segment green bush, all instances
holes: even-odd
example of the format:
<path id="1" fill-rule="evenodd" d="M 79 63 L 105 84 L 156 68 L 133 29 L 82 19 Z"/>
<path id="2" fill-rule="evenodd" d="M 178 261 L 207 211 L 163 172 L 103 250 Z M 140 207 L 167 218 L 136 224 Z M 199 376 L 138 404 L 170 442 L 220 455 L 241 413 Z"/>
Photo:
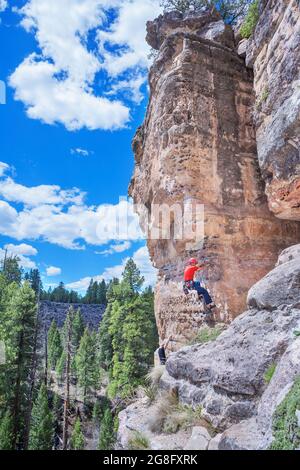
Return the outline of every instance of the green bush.
<path id="1" fill-rule="evenodd" d="M 224 327 L 219 325 L 213 328 L 205 327 L 200 329 L 196 336 L 193 339 L 190 344 L 192 345 L 195 344 L 205 344 L 211 341 L 213 341 L 217 339 L 220 334 L 224 331 Z"/>
<path id="2" fill-rule="evenodd" d="M 298 377 L 295 382 L 292 388 L 283 401 L 277 408 L 273 417 L 273 430 L 274 440 L 269 450 L 296 450 L 300 445 L 300 429 L 298 426 L 298 420 L 295 412 L 300 409 L 300 377 Z"/>
<path id="3" fill-rule="evenodd" d="M 130 450 L 146 450 L 150 449 L 150 444 L 149 440 L 147 436 L 138 431 L 134 431 L 132 435 L 128 442 L 129 451 Z"/>
<path id="4" fill-rule="evenodd" d="M 260 1 L 256 0 L 249 6 L 249 8 L 248 12 L 244 20 L 240 30 L 240 33 L 242 37 L 247 39 L 251 37 L 251 36 L 254 32 L 256 26 L 259 19 L 259 2 Z"/>
<path id="5" fill-rule="evenodd" d="M 269 384 L 271 381 L 276 369 L 276 364 L 271 364 L 270 366 L 264 375 L 264 379 L 267 384 Z"/>

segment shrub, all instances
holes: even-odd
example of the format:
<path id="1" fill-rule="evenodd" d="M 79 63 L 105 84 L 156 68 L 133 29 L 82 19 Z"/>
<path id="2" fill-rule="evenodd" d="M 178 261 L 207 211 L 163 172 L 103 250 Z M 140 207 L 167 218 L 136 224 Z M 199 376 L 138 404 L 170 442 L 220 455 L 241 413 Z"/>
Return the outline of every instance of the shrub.
<path id="1" fill-rule="evenodd" d="M 300 409 L 300 377 L 298 377 L 295 382 L 292 388 L 283 401 L 277 408 L 273 417 L 273 428 L 274 440 L 270 448 L 272 450 L 296 450 L 300 445 L 300 429 L 298 426 L 298 420 L 295 412 Z"/>
<path id="2" fill-rule="evenodd" d="M 158 391 L 158 387 L 155 385 L 149 384 L 151 385 L 148 385 L 141 387 L 143 394 L 147 397 L 149 405 L 153 403 L 155 400 L 157 396 Z"/>
<path id="3" fill-rule="evenodd" d="M 181 429 L 185 430 L 191 427 L 198 426 L 204 423 L 202 417 L 202 407 L 198 407 L 194 408 L 188 405 L 183 405 L 179 404 L 175 406 L 167 416 L 164 421 L 162 430 L 166 433 L 172 434 L 177 432 Z"/>
<path id="4" fill-rule="evenodd" d="M 129 451 L 130 450 L 146 450 L 150 449 L 150 443 L 148 437 L 141 432 L 139 431 L 134 431 L 131 437 L 128 442 Z"/>
<path id="5" fill-rule="evenodd" d="M 269 384 L 271 381 L 276 369 L 276 364 L 271 364 L 264 375 L 264 379 L 267 384 Z"/>
<path id="6" fill-rule="evenodd" d="M 207 427 L 207 423 L 202 419 L 202 407 L 200 406 L 193 408 L 192 406 L 179 403 L 178 396 L 175 392 L 163 392 L 158 397 L 156 403 L 154 412 L 149 419 L 148 424 L 152 432 L 157 433 L 162 433 L 172 434 L 177 432 L 181 429 L 187 429 L 191 427 L 202 425 Z"/>
<path id="7" fill-rule="evenodd" d="M 245 12 L 251 0 L 161 0 L 161 6 L 163 6 L 165 11 L 171 11 L 173 10 L 178 11 L 184 14 L 191 10 L 195 12 L 200 12 L 208 9 L 214 7 L 218 10 L 224 21 L 228 24 L 235 24 L 240 18 L 245 16 Z"/>
<path id="8" fill-rule="evenodd" d="M 255 105 L 257 110 L 261 110 L 263 103 L 265 103 L 267 100 L 270 94 L 269 87 L 267 86 L 265 86 L 260 96 L 257 98 L 256 103 Z"/>
<path id="9" fill-rule="evenodd" d="M 211 341 L 213 341 L 217 339 L 220 334 L 224 331 L 224 327 L 219 325 L 213 328 L 205 327 L 201 328 L 197 334 L 190 343 L 191 345 L 196 344 L 205 344 Z"/>
<path id="10" fill-rule="evenodd" d="M 259 19 L 259 1 L 255 0 L 249 7 L 248 13 L 247 14 L 240 29 L 240 33 L 243 38 L 247 39 L 251 37 L 251 36 L 254 32 L 256 26 Z"/>
<path id="11" fill-rule="evenodd" d="M 148 374 L 146 376 L 146 381 L 151 384 L 153 385 L 157 385 L 158 387 L 161 378 L 165 370 L 165 366 L 160 365 L 152 368 Z"/>

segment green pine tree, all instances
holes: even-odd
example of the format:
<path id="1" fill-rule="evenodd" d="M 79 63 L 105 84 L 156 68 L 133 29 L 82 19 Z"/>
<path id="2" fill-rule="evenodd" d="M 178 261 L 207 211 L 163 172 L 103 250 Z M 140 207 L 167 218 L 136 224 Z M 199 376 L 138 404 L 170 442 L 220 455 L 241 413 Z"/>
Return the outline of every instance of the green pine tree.
<path id="1" fill-rule="evenodd" d="M 113 449 L 114 444 L 115 440 L 114 426 L 114 422 L 113 418 L 112 413 L 109 407 L 107 407 L 104 412 L 103 419 L 101 423 L 101 425 L 99 437 L 99 442 L 98 449 L 101 450 L 109 450 Z"/>
<path id="2" fill-rule="evenodd" d="M 61 338 L 60 333 L 55 322 L 53 321 L 49 330 L 48 337 L 48 358 L 49 364 L 52 370 L 54 370 L 62 354 L 62 349 Z"/>
<path id="3" fill-rule="evenodd" d="M 51 450 L 53 446 L 54 440 L 54 418 L 52 413 L 49 408 L 48 401 L 48 397 L 47 390 L 44 384 L 40 388 L 38 395 L 33 407 L 31 421 L 31 426 L 29 440 L 29 450 Z"/>
<path id="4" fill-rule="evenodd" d="M 10 350 L 8 347 L 8 359 L 6 362 L 6 377 L 8 390 L 11 395 L 11 411 L 13 422 L 13 440 L 14 448 L 18 447 L 22 447 L 24 434 L 24 418 L 28 413 L 28 404 L 30 381 L 30 373 L 32 362 L 32 355 L 34 351 L 34 336 L 36 324 L 36 300 L 34 292 L 26 281 L 24 285 L 14 292 L 9 307 L 9 320 L 7 326 L 9 330 Z"/>
<path id="5" fill-rule="evenodd" d="M 134 259 L 129 259 L 127 263 L 126 264 L 125 269 L 122 275 L 123 279 L 123 283 L 124 281 L 130 287 L 133 292 L 137 292 L 140 289 L 144 282 L 144 277 L 142 277 L 140 271 L 137 267 L 137 266 L 133 260 Z"/>
<path id="6" fill-rule="evenodd" d="M 4 415 L 0 422 L 0 450 L 13 450 L 13 421 L 11 415 L 9 411 L 7 411 Z"/>
<path id="7" fill-rule="evenodd" d="M 38 269 L 32 269 L 27 273 L 26 273 L 24 277 L 29 283 L 31 288 L 35 291 L 36 295 L 38 295 L 42 292 L 43 288 L 42 282 L 41 280 L 40 273 Z"/>
<path id="8" fill-rule="evenodd" d="M 8 256 L 0 263 L 2 264 L 1 269 L 6 280 L 9 284 L 11 283 L 15 283 L 19 285 L 21 284 L 21 283 L 23 272 L 19 265 L 20 259 L 16 256 Z"/>
<path id="9" fill-rule="evenodd" d="M 80 346 L 76 355 L 76 370 L 77 374 L 78 382 L 83 391 L 83 398 L 86 403 L 86 399 L 90 397 L 92 390 L 96 387 L 98 380 L 98 369 L 96 351 L 96 338 L 94 333 L 91 334 L 87 328 L 86 328 L 80 342 Z"/>
<path id="10" fill-rule="evenodd" d="M 71 438 L 71 449 L 74 450 L 84 450 L 85 442 L 84 436 L 81 427 L 81 423 L 79 418 L 77 418 L 73 431 Z"/>
<path id="11" fill-rule="evenodd" d="M 78 309 L 75 314 L 72 323 L 72 342 L 75 352 L 78 348 L 85 329 L 83 318 L 80 309 Z"/>

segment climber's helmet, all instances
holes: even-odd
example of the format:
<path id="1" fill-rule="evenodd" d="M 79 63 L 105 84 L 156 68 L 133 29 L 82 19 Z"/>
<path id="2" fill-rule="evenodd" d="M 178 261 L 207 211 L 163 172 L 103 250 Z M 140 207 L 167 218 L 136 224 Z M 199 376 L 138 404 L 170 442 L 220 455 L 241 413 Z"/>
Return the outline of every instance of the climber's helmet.
<path id="1" fill-rule="evenodd" d="M 191 266 L 194 266 L 198 264 L 198 263 L 197 259 L 193 258 L 190 259 L 188 264 Z"/>

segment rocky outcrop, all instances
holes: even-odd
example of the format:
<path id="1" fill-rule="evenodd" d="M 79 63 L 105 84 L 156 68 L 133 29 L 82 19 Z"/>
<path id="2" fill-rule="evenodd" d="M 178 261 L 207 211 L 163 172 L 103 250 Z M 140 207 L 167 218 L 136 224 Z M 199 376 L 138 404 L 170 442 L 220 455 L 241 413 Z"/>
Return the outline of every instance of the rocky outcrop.
<path id="1" fill-rule="evenodd" d="M 182 274 L 187 258 L 191 255 L 208 260 L 205 275 L 206 284 L 219 307 L 216 319 L 230 321 L 244 310 L 248 290 L 273 267 L 280 251 L 286 247 L 300 240 L 299 224 L 278 221 L 269 210 L 258 166 L 254 128 L 251 117 L 254 104 L 252 71 L 245 66 L 244 60 L 236 54 L 232 30 L 223 23 L 217 13 L 213 11 L 199 16 L 184 17 L 177 13 L 169 13 L 148 24 L 148 43 L 160 51 L 151 70 L 149 79 L 151 92 L 150 101 L 145 122 L 136 135 L 133 144 L 136 160 L 135 173 L 129 190 L 135 203 L 144 205 L 149 210 L 152 224 L 158 223 L 153 212 L 153 206 L 164 204 L 170 207 L 177 205 L 183 209 L 188 201 L 205 206 L 204 232 L 204 246 L 192 247 L 188 238 L 177 239 L 174 235 L 175 215 L 170 215 L 170 236 L 162 239 L 148 239 L 148 246 L 153 263 L 159 270 L 159 280 L 156 290 L 156 313 L 160 336 L 164 338 L 172 334 L 178 342 L 171 349 L 178 349 L 186 340 L 185 332 L 196 331 L 199 326 L 197 318 L 200 310 L 187 304 L 182 293 Z M 145 226 L 144 213 L 140 212 L 141 224 Z"/>
<path id="2" fill-rule="evenodd" d="M 71 306 L 76 311 L 80 309 L 85 325 L 92 329 L 96 330 L 101 322 L 105 309 L 105 305 L 87 304 L 71 304 L 47 301 L 42 301 L 40 305 L 39 312 L 40 327 L 44 330 L 45 326 L 48 330 L 53 320 L 57 323 L 58 327 L 62 327 L 69 309 Z"/>
<path id="3" fill-rule="evenodd" d="M 256 95 L 255 114 L 256 118 L 258 155 L 263 177 L 266 183 L 266 189 L 270 208 L 279 218 L 300 221 L 300 5 L 298 0 L 271 0 L 259 2 L 261 6 L 260 18 L 253 36 L 246 47 L 246 64 L 254 69 L 254 87 Z M 240 47 L 240 53 L 244 55 L 245 48 Z"/>
<path id="4" fill-rule="evenodd" d="M 280 257 L 277 267 L 251 289 L 248 296 L 249 310 L 234 320 L 227 330 L 215 340 L 207 344 L 187 347 L 171 355 L 167 362 L 166 369 L 160 381 L 160 389 L 177 393 L 182 404 L 188 404 L 194 407 L 200 405 L 203 409 L 202 416 L 218 434 L 208 445 L 202 437 L 198 441 L 212 449 L 267 449 L 272 441 L 272 418 L 276 408 L 286 396 L 300 372 L 300 338 L 296 336 L 300 330 L 300 245 L 285 251 Z M 133 405 L 131 412 L 131 424 L 135 422 L 136 417 L 147 416 L 147 412 L 136 405 L 135 410 Z M 124 419 L 122 425 L 123 431 L 130 423 Z M 145 432 L 146 418 L 139 418 L 136 422 L 143 421 Z M 282 279 L 279 290 L 278 279 Z M 184 443 L 189 446 L 190 440 Z M 123 417 L 129 412 L 125 410 Z"/>

